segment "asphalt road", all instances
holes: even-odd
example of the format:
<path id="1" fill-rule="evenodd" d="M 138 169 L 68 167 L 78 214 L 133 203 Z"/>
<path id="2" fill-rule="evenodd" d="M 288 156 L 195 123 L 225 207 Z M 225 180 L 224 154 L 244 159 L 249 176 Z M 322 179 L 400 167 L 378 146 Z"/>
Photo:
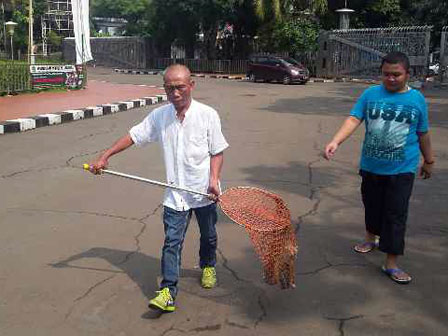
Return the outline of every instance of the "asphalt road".
<path id="1" fill-rule="evenodd" d="M 365 255 L 355 254 L 350 248 L 363 237 L 364 228 L 357 167 L 363 129 L 343 145 L 332 163 L 322 159 L 322 151 L 366 85 L 350 83 L 312 83 L 302 86 L 198 78 L 194 98 L 216 108 L 221 115 L 223 131 L 231 147 L 226 151 L 223 173 L 224 187 L 244 185 L 257 186 L 276 192 L 287 201 L 298 233 L 299 247 L 295 290 L 281 291 L 262 282 L 259 264 L 245 232 L 222 215 L 219 221 L 218 288 L 204 291 L 199 284 L 197 225 L 191 224 L 184 247 L 182 275 L 176 313 L 156 316 L 147 310 L 147 302 L 157 288 L 163 234 L 161 220 L 162 189 L 110 176 L 97 177 L 84 172 L 80 167 L 110 145 L 151 110 L 150 106 L 102 117 L 2 136 L 0 145 L 0 335 L 258 335 L 446 335 L 448 331 L 448 267 L 448 206 L 448 93 L 433 89 L 426 93 L 430 103 L 433 143 L 438 163 L 432 180 L 416 180 L 408 223 L 406 254 L 400 265 L 414 277 L 413 283 L 404 287 L 394 283 L 380 272 L 384 256 L 378 251 Z M 154 145 L 141 148 L 133 148 L 113 158 L 109 168 L 158 180 L 164 180 L 164 171 L 159 148 Z M 161 85 L 161 76 L 114 74 L 111 70 L 95 68 L 88 78 L 119 83 Z"/>

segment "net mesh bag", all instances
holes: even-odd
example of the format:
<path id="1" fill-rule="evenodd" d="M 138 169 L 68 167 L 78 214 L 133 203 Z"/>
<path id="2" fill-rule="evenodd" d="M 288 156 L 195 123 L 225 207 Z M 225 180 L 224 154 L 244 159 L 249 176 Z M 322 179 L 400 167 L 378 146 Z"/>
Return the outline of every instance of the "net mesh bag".
<path id="1" fill-rule="evenodd" d="M 281 198 L 277 195 L 262 189 L 251 187 L 235 187 L 226 190 L 219 198 L 219 203 L 222 210 L 230 219 L 240 225 L 244 226 L 249 235 L 255 250 L 262 263 L 264 280 L 271 285 L 279 284 L 282 289 L 291 288 L 295 288 L 295 278 L 294 265 L 296 256 L 298 251 L 298 247 L 293 229 L 291 224 L 290 213 L 288 208 Z"/>

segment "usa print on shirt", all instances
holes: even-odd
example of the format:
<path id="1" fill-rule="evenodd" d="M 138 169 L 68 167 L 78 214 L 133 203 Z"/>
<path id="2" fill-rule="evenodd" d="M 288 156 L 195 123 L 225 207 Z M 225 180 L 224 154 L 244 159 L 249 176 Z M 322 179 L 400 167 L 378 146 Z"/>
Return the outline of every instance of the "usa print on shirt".
<path id="1" fill-rule="evenodd" d="M 381 160 L 396 161 L 405 161 L 405 147 L 408 135 L 410 130 L 410 126 L 418 114 L 418 112 L 415 107 L 407 105 L 384 102 L 370 102 L 367 104 L 366 119 L 367 127 L 366 136 L 363 148 L 363 154 L 367 157 Z"/>

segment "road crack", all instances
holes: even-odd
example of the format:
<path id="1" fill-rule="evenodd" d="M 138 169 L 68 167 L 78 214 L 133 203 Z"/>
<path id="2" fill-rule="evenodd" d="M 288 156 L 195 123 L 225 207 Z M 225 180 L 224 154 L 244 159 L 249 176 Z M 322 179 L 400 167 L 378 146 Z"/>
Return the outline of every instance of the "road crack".
<path id="1" fill-rule="evenodd" d="M 115 274 L 114 274 L 96 283 L 90 287 L 80 296 L 73 301 L 74 303 L 70 308 L 68 312 L 67 312 L 65 316 L 65 320 L 67 320 L 70 316 L 77 305 L 77 304 L 85 298 L 94 290 L 98 287 L 102 285 L 112 279 L 117 275 Z"/>
<path id="2" fill-rule="evenodd" d="M 239 324 L 238 324 L 234 322 L 232 322 L 227 319 L 225 320 L 225 324 L 231 327 L 233 327 L 243 329 L 249 329 L 251 328 L 245 325 Z"/>
<path id="3" fill-rule="evenodd" d="M 17 176 L 17 175 L 28 174 L 26 173 L 40 172 L 50 170 L 52 170 L 63 169 L 67 167 L 64 165 L 58 165 L 60 166 L 55 166 L 40 168 L 33 168 L 16 171 L 8 174 L 1 175 L 0 177 L 1 179 L 5 179 Z"/>
<path id="4" fill-rule="evenodd" d="M 299 275 L 303 275 L 301 276 L 310 275 L 315 275 L 324 270 L 334 267 L 342 267 L 346 266 L 351 267 L 365 267 L 368 265 L 361 263 L 343 263 L 333 264 L 327 261 L 326 260 L 327 265 L 320 267 L 312 271 L 306 272 L 300 272 L 296 274 Z"/>
<path id="5" fill-rule="evenodd" d="M 82 169 L 82 168 L 71 164 L 72 160 L 83 157 L 88 156 L 89 156 L 104 152 L 107 148 L 102 148 L 104 149 L 97 150 L 92 152 L 80 154 L 73 156 L 66 160 L 66 165 L 73 168 L 78 168 Z"/>
<path id="6" fill-rule="evenodd" d="M 267 316 L 267 311 L 262 301 L 262 299 L 261 295 L 258 296 L 258 300 L 257 302 L 259 307 L 261 311 L 261 313 L 259 317 L 257 319 L 254 324 L 254 328 L 256 328 Z"/>
<path id="7" fill-rule="evenodd" d="M 139 221 L 139 219 L 134 217 L 129 217 L 104 213 L 95 212 L 87 211 L 62 210 L 43 209 L 27 208 L 7 208 L 7 211 L 13 210 L 18 211 L 42 212 L 55 213 L 65 214 L 86 215 L 105 217 L 134 221 Z"/>
<path id="8" fill-rule="evenodd" d="M 323 317 L 327 320 L 334 321 L 339 321 L 339 325 L 338 329 L 340 334 L 340 336 L 344 336 L 345 334 L 344 330 L 345 324 L 348 321 L 361 318 L 365 317 L 362 315 L 355 315 L 345 318 L 327 317 Z"/>
<path id="9" fill-rule="evenodd" d="M 119 263 L 119 265 L 121 265 L 127 262 L 132 256 L 133 255 L 141 250 L 140 243 L 140 238 L 146 230 L 147 226 L 147 224 L 145 221 L 149 218 L 153 216 L 157 213 L 157 211 L 161 209 L 163 205 L 159 204 L 152 212 L 145 216 L 136 220 L 142 225 L 141 229 L 137 235 L 134 238 L 136 246 L 136 250 L 131 252 L 126 255 L 123 261 L 124 262 Z"/>
<path id="10" fill-rule="evenodd" d="M 249 281 L 244 279 L 239 276 L 237 271 L 233 270 L 228 264 L 228 260 L 225 256 L 223 252 L 218 248 L 217 247 L 217 252 L 218 252 L 222 260 L 222 266 L 231 273 L 234 278 L 238 281 L 245 282 L 249 282 Z"/>
<path id="11" fill-rule="evenodd" d="M 197 333 L 214 331 L 219 330 L 221 329 L 222 325 L 220 324 L 212 325 L 208 325 L 200 327 L 193 328 L 188 330 L 184 329 L 176 328 L 174 324 L 160 334 L 160 336 L 164 336 L 168 334 L 169 332 L 174 331 L 181 333 L 189 333 L 193 332 Z"/>

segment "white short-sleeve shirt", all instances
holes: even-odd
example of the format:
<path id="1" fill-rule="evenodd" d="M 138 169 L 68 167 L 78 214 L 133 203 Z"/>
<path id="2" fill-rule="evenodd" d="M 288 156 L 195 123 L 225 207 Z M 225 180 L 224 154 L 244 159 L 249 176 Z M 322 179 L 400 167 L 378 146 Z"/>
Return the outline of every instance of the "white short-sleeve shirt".
<path id="1" fill-rule="evenodd" d="M 219 114 L 212 108 L 193 99 L 182 123 L 176 116 L 176 111 L 172 103 L 162 106 L 154 110 L 139 124 L 131 128 L 130 135 L 135 144 L 139 146 L 152 142 L 160 142 L 164 157 L 167 183 L 200 191 L 206 193 L 209 185 L 210 169 L 210 157 L 220 153 L 229 146 L 222 133 Z M 178 211 L 183 211 L 208 205 L 212 202 L 206 197 L 166 188 L 163 204 Z"/>

